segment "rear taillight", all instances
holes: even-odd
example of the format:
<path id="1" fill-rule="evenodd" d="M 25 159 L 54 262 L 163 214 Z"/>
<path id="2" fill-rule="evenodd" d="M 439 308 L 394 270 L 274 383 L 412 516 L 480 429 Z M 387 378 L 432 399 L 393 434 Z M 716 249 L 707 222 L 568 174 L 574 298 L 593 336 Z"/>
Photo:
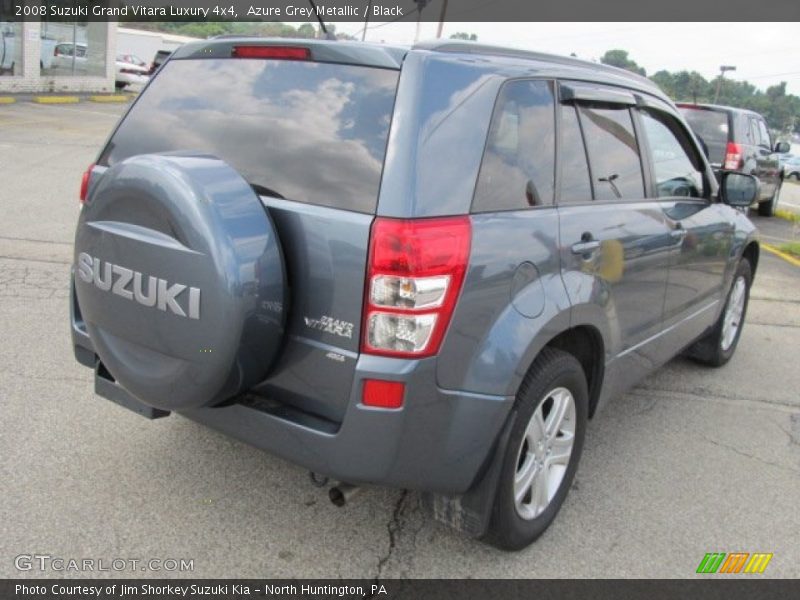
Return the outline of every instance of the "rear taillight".
<path id="1" fill-rule="evenodd" d="M 125 74 L 130 74 L 137 75 L 141 74 L 140 70 L 123 68 L 121 70 L 120 68 L 120 73 Z"/>
<path id="2" fill-rule="evenodd" d="M 724 165 L 724 169 L 729 170 L 737 170 L 742 168 L 743 164 L 742 150 L 741 145 L 733 142 L 728 142 L 726 150 Z"/>
<path id="3" fill-rule="evenodd" d="M 90 179 L 91 177 L 92 171 L 95 165 L 91 164 L 83 174 L 81 181 L 79 198 L 81 205 L 85 203 L 87 198 Z"/>
<path id="4" fill-rule="evenodd" d="M 463 281 L 470 250 L 471 236 L 471 225 L 468 217 L 449 217 L 443 218 L 406 220 L 377 218 L 373 224 L 371 233 L 367 285 L 363 323 L 362 352 L 369 354 L 414 358 L 435 355 L 438 351 L 452 315 Z"/>
<path id="5" fill-rule="evenodd" d="M 237 58 L 251 58 L 272 59 L 295 60 L 309 60 L 311 56 L 309 48 L 304 47 L 286 46 L 258 46 L 249 45 L 245 46 L 234 46 L 232 49 L 232 57 Z"/>

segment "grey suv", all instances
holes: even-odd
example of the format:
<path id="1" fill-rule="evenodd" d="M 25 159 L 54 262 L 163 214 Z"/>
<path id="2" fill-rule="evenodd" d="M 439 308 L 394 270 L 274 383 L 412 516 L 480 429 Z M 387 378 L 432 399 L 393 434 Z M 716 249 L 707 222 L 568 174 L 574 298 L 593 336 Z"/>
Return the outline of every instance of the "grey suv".
<path id="1" fill-rule="evenodd" d="M 679 103 L 678 107 L 694 132 L 705 146 L 712 167 L 718 175 L 723 170 L 733 170 L 748 173 L 757 177 L 760 183 L 760 190 L 756 200 L 758 211 L 761 216 L 773 216 L 778 204 L 780 190 L 783 179 L 783 172 L 779 155 L 789 153 L 790 145 L 786 142 L 777 142 L 774 147 L 765 118 L 758 113 L 744 109 L 716 105 Z"/>
<path id="2" fill-rule="evenodd" d="M 557 515 L 577 469 L 587 425 L 597 409 L 683 350 L 709 365 L 724 365 L 736 348 L 759 255 L 753 224 L 728 205 L 747 205 L 755 198 L 757 183 L 752 176 L 726 172 L 719 184 L 678 110 L 651 82 L 627 72 L 574 59 L 461 43 L 421 44 L 408 49 L 343 42 L 244 39 L 211 40 L 186 45 L 174 53 L 125 115 L 82 182 L 82 209 L 76 232 L 71 324 L 76 359 L 94 370 L 96 393 L 152 419 L 177 412 L 349 486 L 375 484 L 421 490 L 435 518 L 505 549 L 521 549 L 539 536 Z"/>

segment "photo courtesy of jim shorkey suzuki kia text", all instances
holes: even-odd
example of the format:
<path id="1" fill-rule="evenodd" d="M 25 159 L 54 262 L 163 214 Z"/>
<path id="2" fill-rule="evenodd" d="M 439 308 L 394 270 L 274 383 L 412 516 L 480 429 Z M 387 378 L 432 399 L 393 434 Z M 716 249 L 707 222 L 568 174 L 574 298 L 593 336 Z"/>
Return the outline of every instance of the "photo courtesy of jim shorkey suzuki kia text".
<path id="1" fill-rule="evenodd" d="M 120 598 L 163 597 L 193 598 L 199 596 L 270 596 L 274 597 L 295 596 L 327 596 L 371 598 L 389 595 L 386 586 L 379 583 L 360 585 L 318 585 L 298 583 L 279 585 L 265 583 L 260 586 L 230 583 L 209 585 L 172 583 L 160 585 L 142 583 L 134 586 L 123 584 L 88 585 L 59 583 L 38 585 L 15 584 L 15 594 L 20 597 L 41 595 L 46 597 L 73 596 L 105 598 L 109 597 Z"/>

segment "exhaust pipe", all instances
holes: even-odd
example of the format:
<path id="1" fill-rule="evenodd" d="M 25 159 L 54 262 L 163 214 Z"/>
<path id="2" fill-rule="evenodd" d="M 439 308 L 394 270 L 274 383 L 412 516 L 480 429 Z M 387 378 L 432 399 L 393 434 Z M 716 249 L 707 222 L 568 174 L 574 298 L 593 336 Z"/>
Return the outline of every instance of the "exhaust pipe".
<path id="1" fill-rule="evenodd" d="M 329 498 L 334 505 L 338 507 L 343 507 L 346 503 L 350 501 L 360 492 L 362 488 L 348 483 L 340 483 L 329 489 Z"/>

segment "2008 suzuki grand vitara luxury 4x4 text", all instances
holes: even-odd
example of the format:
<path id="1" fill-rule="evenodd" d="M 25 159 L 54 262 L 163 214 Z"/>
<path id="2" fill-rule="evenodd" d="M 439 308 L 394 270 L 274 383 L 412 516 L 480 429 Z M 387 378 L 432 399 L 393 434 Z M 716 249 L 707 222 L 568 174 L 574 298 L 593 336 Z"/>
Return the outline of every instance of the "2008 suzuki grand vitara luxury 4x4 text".
<path id="1" fill-rule="evenodd" d="M 654 84 L 629 72 L 572 59 L 463 43 L 420 44 L 410 49 L 342 42 L 240 39 L 209 40 L 185 45 L 173 53 L 124 117 L 84 179 L 75 246 L 71 324 L 76 358 L 95 371 L 96 393 L 151 418 L 179 413 L 341 482 L 418 489 L 437 518 L 502 548 L 520 549 L 539 536 L 557 515 L 577 470 L 588 420 L 606 399 L 619 395 L 682 350 L 714 367 L 729 361 L 739 339 L 759 252 L 752 224 L 734 206 L 749 206 L 758 192 L 755 177 L 723 172 L 719 184 L 680 113 Z"/>

